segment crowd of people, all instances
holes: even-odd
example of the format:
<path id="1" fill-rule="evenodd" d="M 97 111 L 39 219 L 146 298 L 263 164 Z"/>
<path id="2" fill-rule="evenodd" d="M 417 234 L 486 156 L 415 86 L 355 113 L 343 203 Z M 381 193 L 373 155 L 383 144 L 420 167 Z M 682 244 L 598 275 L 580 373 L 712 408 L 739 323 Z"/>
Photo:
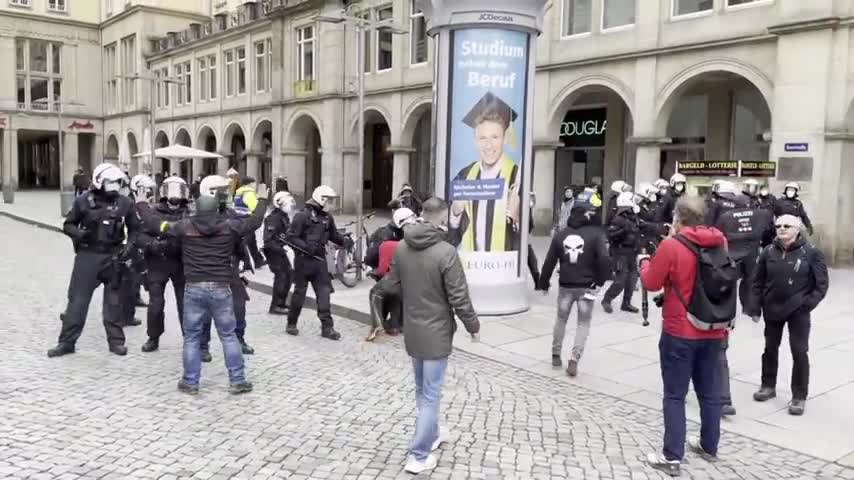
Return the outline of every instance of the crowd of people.
<path id="1" fill-rule="evenodd" d="M 716 181 L 705 199 L 688 193 L 688 180 L 681 174 L 635 188 L 623 181 L 614 182 L 604 199 L 597 188 L 567 189 L 542 268 L 529 251 L 529 266 L 536 290 L 548 292 L 556 270 L 559 289 L 551 355 L 554 367 L 563 367 L 563 343 L 572 306 L 578 309 L 577 329 L 565 372 L 576 377 L 588 338 L 597 299 L 607 315 L 619 297 L 622 312 L 639 313 L 632 300 L 639 284 L 647 292 L 661 292 L 654 300 L 662 309 L 662 332 L 659 345 L 664 393 L 665 444 L 661 454 L 650 454 L 648 463 L 674 476 L 679 474 L 686 447 L 710 459 L 717 455 L 721 416 L 736 415 L 730 394 L 727 352 L 739 302 L 743 313 L 755 322 L 765 321 L 765 350 L 762 356 L 762 384 L 753 399 L 764 402 L 776 396 L 779 345 L 786 324 L 794 361 L 790 414 L 803 415 L 808 392 L 810 312 L 821 302 L 828 288 L 828 272 L 821 252 L 808 241 L 813 227 L 798 197 L 799 185 L 787 183 L 781 198 L 773 197 L 766 186 L 749 179 L 739 188 L 729 180 Z M 95 288 L 104 284 L 103 321 L 110 353 L 126 355 L 124 328 L 141 323 L 133 318 L 141 286 L 148 290 L 145 353 L 157 351 L 165 326 L 166 283 L 172 283 L 183 340 L 183 373 L 177 389 L 190 395 L 198 394 L 202 362 L 210 362 L 211 323 L 220 337 L 232 394 L 251 392 L 242 357 L 255 352 L 246 340 L 247 271 L 268 267 L 275 275 L 269 313 L 287 317 L 285 333 L 299 336 L 298 322 L 310 283 L 315 293 L 322 338 L 340 340 L 331 313 L 330 296 L 333 290 L 325 249 L 330 242 L 349 249 L 353 240 L 339 232 L 332 214 L 339 198 L 330 186 L 320 185 L 300 209 L 284 183 L 279 181 L 268 212 L 268 187 L 231 169 L 226 176 L 209 175 L 189 185 L 177 176 L 130 178 L 115 165 L 104 163 L 95 168 L 91 180 L 75 177 L 78 195 L 63 225 L 76 253 L 58 344 L 47 352 L 51 358 L 74 353 Z M 476 340 L 480 326 L 469 297 L 465 275 L 449 227 L 449 205 L 440 198 L 418 199 L 406 184 L 392 203 L 393 219 L 370 235 L 365 260 L 376 283 L 369 292 L 372 325 L 367 339 L 404 333 L 404 345 L 413 363 L 418 408 L 415 433 L 406 470 L 417 474 L 437 466 L 433 452 L 443 440 L 438 423 L 439 401 L 457 317 Z M 701 403 L 701 436 L 686 438 L 685 399 L 691 381 Z M 262 227 L 263 246 L 258 248 L 255 231 Z"/>

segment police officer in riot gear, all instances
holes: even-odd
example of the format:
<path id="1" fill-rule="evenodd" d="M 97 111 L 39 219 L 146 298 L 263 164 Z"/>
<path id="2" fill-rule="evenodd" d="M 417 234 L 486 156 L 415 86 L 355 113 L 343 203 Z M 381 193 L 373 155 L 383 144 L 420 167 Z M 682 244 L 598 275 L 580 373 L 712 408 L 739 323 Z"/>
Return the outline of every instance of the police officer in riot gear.
<path id="1" fill-rule="evenodd" d="M 139 223 L 133 211 L 133 201 L 119 193 L 125 176 L 119 168 L 109 163 L 102 163 L 95 168 L 90 191 L 77 197 L 63 225 L 63 230 L 72 240 L 76 254 L 68 294 L 69 301 L 65 313 L 61 315 L 62 327 L 57 346 L 47 351 L 49 358 L 74 353 L 76 341 L 82 333 L 93 292 L 99 285 L 104 285 L 103 302 L 103 320 L 110 352 L 119 355 L 126 355 L 125 338 L 120 319 L 118 258 L 126 246 L 122 244 L 126 238 L 125 227 L 133 242 Z"/>
<path id="2" fill-rule="evenodd" d="M 806 212 L 802 203 L 798 197 L 800 189 L 798 182 L 790 182 L 785 185 L 783 196 L 777 199 L 774 203 L 773 211 L 775 217 L 779 217 L 783 215 L 791 215 L 799 217 L 810 235 L 813 235 L 813 227 L 810 219 Z"/>
<path id="3" fill-rule="evenodd" d="M 687 187 L 687 180 L 685 176 L 679 173 L 675 173 L 670 180 L 670 187 L 669 191 L 662 200 L 657 217 L 658 223 L 673 224 L 673 214 L 676 203 L 681 196 L 685 194 Z"/>
<path id="4" fill-rule="evenodd" d="M 657 191 L 658 202 L 660 203 L 663 199 L 670 191 L 670 185 L 668 181 L 659 177 L 653 184 Z"/>
<path id="5" fill-rule="evenodd" d="M 632 192 L 632 186 L 622 180 L 616 180 L 611 185 L 611 189 L 606 198 L 606 204 L 605 221 L 606 225 L 610 225 L 612 218 L 616 213 L 618 208 L 617 203 L 617 199 L 620 194 L 627 192 Z"/>
<path id="6" fill-rule="evenodd" d="M 706 198 L 706 216 L 705 225 L 716 225 L 721 212 L 731 209 L 735 207 L 734 201 L 736 193 L 736 188 L 734 183 L 730 181 L 717 179 L 713 181 L 712 188 Z"/>
<path id="7" fill-rule="evenodd" d="M 662 224 L 657 222 L 657 216 L 659 205 L 658 195 L 661 189 L 649 184 L 640 184 L 637 192 L 635 196 L 635 202 L 639 208 L 638 214 L 640 237 L 640 249 L 646 251 L 646 253 L 652 255 L 661 239 L 667 232 L 666 227 Z"/>
<path id="8" fill-rule="evenodd" d="M 756 208 L 760 208 L 759 198 L 759 194 L 760 186 L 758 181 L 754 179 L 746 179 L 742 184 L 742 193 L 746 196 L 749 201 L 751 206 Z"/>
<path id="9" fill-rule="evenodd" d="M 606 313 L 613 313 L 611 303 L 619 294 L 623 294 L 621 310 L 626 312 L 635 313 L 640 311 L 630 303 L 638 279 L 637 260 L 640 244 L 640 229 L 638 217 L 639 208 L 634 202 L 634 195 L 630 192 L 623 192 L 616 198 L 616 206 L 617 210 L 608 226 L 607 232 L 614 264 L 615 276 L 612 284 L 605 293 L 601 304 Z"/>
<path id="10" fill-rule="evenodd" d="M 143 265 L 143 256 L 135 244 L 129 243 L 127 237 L 124 242 L 125 246 L 119 260 L 120 294 L 120 323 L 124 326 L 139 326 L 142 322 L 134 317 L 136 306 L 146 306 L 142 301 L 140 293 L 142 272 L 144 271 Z M 121 195 L 134 201 L 134 195 L 126 171 L 119 191 Z M 134 206 L 134 215 L 136 215 L 135 204 Z"/>
<path id="11" fill-rule="evenodd" d="M 769 186 L 766 184 L 762 184 L 764 185 L 760 186 L 757 200 L 759 204 L 759 207 L 772 213 L 773 216 L 776 199 L 773 194 L 771 194 Z"/>
<path id="12" fill-rule="evenodd" d="M 285 248 L 286 237 L 290 223 L 290 219 L 295 207 L 295 201 L 291 194 L 285 191 L 279 191 L 273 198 L 273 210 L 266 218 L 264 222 L 263 238 L 264 242 L 264 252 L 271 270 L 274 274 L 273 293 L 269 310 L 271 314 L 286 315 L 288 309 L 287 304 L 288 294 L 292 284 L 292 267 Z"/>
<path id="13" fill-rule="evenodd" d="M 138 242 L 144 249 L 148 265 L 148 285 L 150 302 L 147 314 L 147 331 L 148 339 L 142 347 L 142 352 L 152 352 L 158 350 L 160 336 L 164 333 L 165 323 L 165 289 L 167 282 L 171 281 L 176 301 L 179 323 L 183 333 L 183 301 L 185 281 L 179 241 L 174 237 L 160 237 L 157 227 L 164 222 L 175 223 L 189 216 L 189 188 L 185 180 L 179 177 L 169 177 L 162 182 L 159 191 L 159 200 L 152 210 L 155 231 L 149 231 L 147 227 L 138 237 Z"/>
<path id="14" fill-rule="evenodd" d="M 340 340 L 340 333 L 334 329 L 330 303 L 331 280 L 326 261 L 326 244 L 330 241 L 347 249 L 353 241 L 339 234 L 332 215 L 328 213 L 338 196 L 334 189 L 323 184 L 314 190 L 310 199 L 302 210 L 295 214 L 288 231 L 288 239 L 295 251 L 294 274 L 295 287 L 289 308 L 286 332 L 291 335 L 298 335 L 297 322 L 305 300 L 308 283 L 311 283 L 317 299 L 317 311 L 322 325 L 321 336 L 331 340 Z"/>

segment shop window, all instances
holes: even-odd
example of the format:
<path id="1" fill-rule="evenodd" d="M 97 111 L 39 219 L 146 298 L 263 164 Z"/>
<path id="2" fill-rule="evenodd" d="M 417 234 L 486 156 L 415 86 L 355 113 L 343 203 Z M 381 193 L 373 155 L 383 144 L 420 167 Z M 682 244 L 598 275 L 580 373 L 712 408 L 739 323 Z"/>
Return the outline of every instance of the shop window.
<path id="1" fill-rule="evenodd" d="M 714 0 L 673 0 L 673 16 L 689 15 L 712 11 Z"/>
<path id="2" fill-rule="evenodd" d="M 602 29 L 606 30 L 629 26 L 635 24 L 635 18 L 636 0 L 603 0 L 603 6 Z"/>
<path id="3" fill-rule="evenodd" d="M 562 19 L 561 36 L 565 37 L 580 34 L 591 32 L 591 8 L 592 0 L 563 0 L 562 5 Z"/>

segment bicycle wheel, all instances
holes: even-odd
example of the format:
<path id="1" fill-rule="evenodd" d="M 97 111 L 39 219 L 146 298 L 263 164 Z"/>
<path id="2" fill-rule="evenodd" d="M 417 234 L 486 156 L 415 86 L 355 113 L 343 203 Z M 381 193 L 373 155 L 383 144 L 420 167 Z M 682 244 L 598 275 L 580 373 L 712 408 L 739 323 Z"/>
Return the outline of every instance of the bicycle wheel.
<path id="1" fill-rule="evenodd" d="M 349 288 L 353 288 L 358 285 L 359 281 L 356 275 L 356 271 L 357 267 L 355 261 L 353 249 L 344 249 L 342 248 L 338 250 L 336 257 L 336 278 L 345 286 Z"/>

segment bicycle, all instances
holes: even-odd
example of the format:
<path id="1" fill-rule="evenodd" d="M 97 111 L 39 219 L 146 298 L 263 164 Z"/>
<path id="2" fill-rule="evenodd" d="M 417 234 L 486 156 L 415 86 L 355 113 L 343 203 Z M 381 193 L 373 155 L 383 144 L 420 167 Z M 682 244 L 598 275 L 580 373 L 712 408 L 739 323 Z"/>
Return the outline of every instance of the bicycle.
<path id="1" fill-rule="evenodd" d="M 360 279 L 358 274 L 361 266 L 362 273 L 366 273 L 364 262 L 356 262 L 356 246 L 359 241 L 362 245 L 361 252 L 364 260 L 364 256 L 367 250 L 367 243 L 369 236 L 367 229 L 365 225 L 365 221 L 375 216 L 377 212 L 370 212 L 362 217 L 362 232 L 353 241 L 353 232 L 348 231 L 348 228 L 353 227 L 357 221 L 352 221 L 342 225 L 338 228 L 338 232 L 343 236 L 351 240 L 349 248 L 340 247 L 330 242 L 327 246 L 327 263 L 331 276 L 339 281 L 348 288 L 353 288 L 358 285 Z"/>

